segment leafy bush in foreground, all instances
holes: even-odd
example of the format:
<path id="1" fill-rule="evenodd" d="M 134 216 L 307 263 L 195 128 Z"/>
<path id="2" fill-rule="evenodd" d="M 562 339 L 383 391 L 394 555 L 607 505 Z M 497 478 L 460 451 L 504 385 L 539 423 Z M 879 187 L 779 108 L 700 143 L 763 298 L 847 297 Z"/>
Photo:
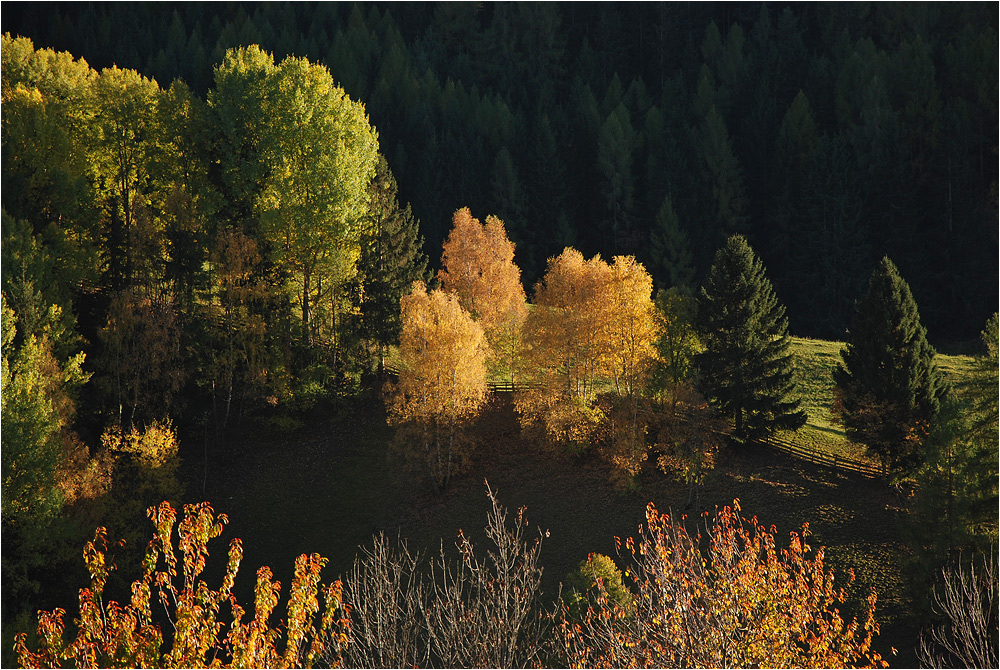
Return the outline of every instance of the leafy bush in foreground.
<path id="1" fill-rule="evenodd" d="M 188 505 L 178 529 L 180 566 L 171 540 L 176 514 L 167 502 L 148 510 L 156 529 L 148 550 L 142 578 L 133 583 L 130 603 L 104 602 L 103 591 L 110 570 L 103 528 L 83 552 L 92 577 L 91 587 L 80 590 L 79 632 L 69 644 L 64 640 L 63 609 L 39 613 L 39 651 L 28 650 L 25 633 L 17 636 L 18 661 L 28 667 L 55 667 L 72 662 L 80 666 L 129 667 L 299 667 L 320 663 L 358 667 L 524 667 L 551 664 L 566 667 L 683 667 L 704 666 L 887 667 L 871 644 L 880 630 L 874 619 L 875 593 L 870 594 L 860 619 L 845 623 L 838 608 L 846 601 L 846 590 L 834 587 L 834 574 L 825 568 L 822 549 L 811 555 L 803 533 L 792 533 L 788 549 L 777 549 L 773 530 L 740 516 L 738 501 L 720 510 L 702 534 L 689 535 L 681 521 L 659 513 L 651 503 L 638 541 L 626 540 L 632 556 L 623 576 L 610 558 L 593 555 L 581 565 L 579 590 L 550 610 L 541 602 L 539 555 L 544 534 L 530 542 L 523 507 L 512 521 L 487 486 L 491 507 L 485 531 L 492 547 L 483 554 L 459 531 L 456 561 L 443 551 L 426 566 L 402 544 L 394 550 L 383 535 L 363 551 L 345 585 L 320 586 L 319 572 L 325 561 L 315 554 L 297 559 L 285 622 L 273 629 L 267 622 L 278 602 L 280 589 L 266 566 L 258 571 L 254 619 L 243 624 L 244 611 L 231 592 L 242 554 L 240 540 L 232 540 L 223 585 L 214 591 L 198 578 L 208 557 L 207 542 L 221 534 L 226 516 L 216 517 L 209 504 Z M 173 631 L 166 636 L 153 616 L 153 599 L 159 597 Z M 222 607 L 229 603 L 233 623 L 221 619 Z M 319 594 L 326 600 L 321 616 Z"/>

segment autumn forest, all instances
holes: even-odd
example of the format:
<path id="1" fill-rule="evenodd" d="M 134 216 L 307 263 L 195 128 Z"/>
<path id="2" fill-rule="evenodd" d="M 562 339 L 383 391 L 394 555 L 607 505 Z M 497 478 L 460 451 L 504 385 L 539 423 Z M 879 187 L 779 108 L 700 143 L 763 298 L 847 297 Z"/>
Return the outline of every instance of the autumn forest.
<path id="1" fill-rule="evenodd" d="M 586 667 L 996 667 L 998 662 L 998 224 L 997 10 L 990 3 L 7 3 L 2 19 L 2 658 L 4 667 Z"/>

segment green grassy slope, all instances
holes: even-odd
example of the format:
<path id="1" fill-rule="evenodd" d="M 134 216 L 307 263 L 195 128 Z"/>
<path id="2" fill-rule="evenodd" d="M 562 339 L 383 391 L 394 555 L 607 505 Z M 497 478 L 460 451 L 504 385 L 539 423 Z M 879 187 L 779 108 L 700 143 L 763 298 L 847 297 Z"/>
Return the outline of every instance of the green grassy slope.
<path id="1" fill-rule="evenodd" d="M 851 443 L 845 436 L 843 428 L 835 421 L 831 411 L 834 399 L 833 371 L 841 361 L 840 350 L 845 345 L 841 342 L 792 337 L 792 350 L 795 357 L 794 378 L 808 416 L 807 424 L 797 432 L 785 432 L 780 436 L 799 445 L 828 452 L 833 455 L 861 460 L 869 460 L 862 446 Z M 950 382 L 957 386 L 962 384 L 974 366 L 974 358 L 967 356 L 939 355 L 934 360 Z"/>

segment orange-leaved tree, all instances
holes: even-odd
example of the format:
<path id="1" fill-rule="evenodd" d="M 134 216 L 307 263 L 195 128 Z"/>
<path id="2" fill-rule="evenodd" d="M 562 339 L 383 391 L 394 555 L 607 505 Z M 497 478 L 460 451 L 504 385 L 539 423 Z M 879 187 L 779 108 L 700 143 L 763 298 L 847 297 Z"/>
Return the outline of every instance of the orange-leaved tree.
<path id="1" fill-rule="evenodd" d="M 467 464 L 472 445 L 462 425 L 478 413 L 486 398 L 486 345 L 483 330 L 461 306 L 456 297 L 441 290 L 427 291 L 423 282 L 416 282 L 411 293 L 401 299 L 402 334 L 400 340 L 400 357 L 402 361 L 398 382 L 391 390 L 388 405 L 390 423 L 399 426 L 398 443 L 411 462 L 424 465 L 440 490 L 448 486 L 451 476 Z"/>
<path id="2" fill-rule="evenodd" d="M 835 587 L 833 573 L 825 568 L 822 548 L 813 554 L 805 539 L 808 527 L 791 535 L 788 549 L 777 549 L 774 529 L 767 530 L 755 519 L 741 518 L 738 500 L 718 512 L 710 526 L 706 515 L 706 534 L 689 535 L 681 520 L 659 513 L 651 503 L 647 508 L 647 527 L 641 528 L 638 544 L 630 537 L 626 543 L 631 555 L 626 572 L 632 579 L 634 601 L 623 608 L 599 582 L 583 619 L 565 618 L 560 627 L 561 651 L 567 667 L 837 667 L 854 666 L 887 667 L 871 644 L 879 629 L 874 619 L 875 593 L 869 595 L 862 621 L 845 622 L 838 609 L 846 599 L 845 589 Z"/>
<path id="3" fill-rule="evenodd" d="M 98 527 L 93 541 L 86 544 L 83 555 L 91 576 L 91 586 L 80 590 L 76 637 L 69 644 L 64 638 L 64 609 L 39 612 L 37 652 L 28 649 L 26 633 L 18 634 L 15 648 L 21 667 L 62 667 L 71 662 L 78 667 L 308 667 L 321 658 L 327 663 L 340 657 L 334 651 L 347 645 L 349 621 L 341 602 L 341 582 L 322 586 L 319 573 L 326 561 L 317 554 L 300 556 L 296 561 L 285 620 L 275 629 L 267 622 L 278 602 L 281 588 L 266 565 L 257 571 L 254 619 L 243 622 L 244 610 L 232 592 L 242 555 L 240 540 L 231 540 L 226 570 L 220 588 L 213 591 L 201 577 L 209 554 L 207 543 L 220 535 L 228 517 L 216 514 L 208 503 L 186 506 L 177 530 L 177 548 L 172 541 L 177 512 L 166 502 L 147 510 L 155 529 L 144 560 L 142 576 L 132 584 L 130 602 L 105 601 L 104 589 L 114 565 L 108 555 L 106 530 Z M 172 630 L 166 637 L 154 614 L 155 600 L 160 602 Z M 222 621 L 223 607 L 230 606 L 232 623 Z M 279 651 L 278 642 L 284 636 L 284 649 Z M 320 594 L 324 602 L 321 614 Z"/>
<path id="4" fill-rule="evenodd" d="M 601 403 L 606 419 L 606 429 L 598 446 L 601 455 L 615 467 L 615 478 L 629 484 L 647 459 L 648 447 L 646 438 L 650 419 L 649 404 L 640 395 L 648 386 L 655 355 L 654 343 L 657 335 L 654 305 L 652 301 L 652 279 L 643 266 L 630 256 L 617 256 L 603 275 L 605 282 L 597 294 L 603 303 L 597 314 L 605 317 L 598 325 L 603 373 L 613 390 Z"/>
<path id="5" fill-rule="evenodd" d="M 547 272 L 536 288 L 536 304 L 526 324 L 527 357 L 535 374 L 534 387 L 516 399 L 523 425 L 543 425 L 548 438 L 556 441 L 587 443 L 595 437 L 594 428 L 607 421 L 605 456 L 614 462 L 627 463 L 626 469 L 631 475 L 645 458 L 645 430 L 641 423 L 636 396 L 644 386 L 655 354 L 654 344 L 656 335 L 651 279 L 643 266 L 630 257 L 616 257 L 610 266 L 597 255 L 588 261 L 576 249 L 566 248 L 560 255 L 549 259 Z M 601 390 L 611 392 L 609 402 L 595 405 Z"/>
<path id="6" fill-rule="evenodd" d="M 607 278 L 606 295 L 610 303 L 610 310 L 605 310 L 609 317 L 608 322 L 603 324 L 607 370 L 619 395 L 631 396 L 639 392 L 645 384 L 656 354 L 654 346 L 658 334 L 655 316 L 656 312 L 652 297 L 652 279 L 645 267 L 631 256 L 619 256 L 614 258 Z"/>
<path id="7" fill-rule="evenodd" d="M 598 331 L 596 326 L 601 320 L 595 312 L 603 306 L 598 287 L 603 283 L 601 276 L 608 268 L 598 256 L 587 262 L 579 251 L 568 247 L 559 256 L 549 258 L 547 272 L 535 288 L 535 305 L 529 315 L 525 328 L 526 358 L 532 372 L 532 385 L 517 395 L 515 402 L 523 426 L 540 426 L 549 441 L 566 444 L 586 444 L 602 417 L 594 407 L 596 375 L 599 367 Z"/>
<path id="8" fill-rule="evenodd" d="M 519 267 L 513 262 L 515 246 L 508 238 L 503 221 L 492 215 L 488 216 L 484 225 L 472 216 L 469 208 L 462 208 L 453 215 L 453 227 L 443 245 L 442 267 L 437 276 L 444 290 L 457 296 L 460 304 L 482 326 L 490 347 L 490 366 L 496 374 L 509 378 L 513 382 L 516 378 L 521 347 L 521 333 L 527 314 L 526 298 Z"/>

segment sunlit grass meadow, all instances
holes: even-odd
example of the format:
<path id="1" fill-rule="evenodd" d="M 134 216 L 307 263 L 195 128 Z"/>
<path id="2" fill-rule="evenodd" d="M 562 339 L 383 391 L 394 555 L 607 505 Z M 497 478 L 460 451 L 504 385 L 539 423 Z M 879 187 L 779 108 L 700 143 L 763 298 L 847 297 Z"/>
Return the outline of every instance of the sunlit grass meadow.
<path id="1" fill-rule="evenodd" d="M 854 444 L 847 439 L 842 426 L 838 424 L 833 414 L 834 392 L 833 371 L 841 361 L 840 351 L 845 346 L 842 342 L 793 337 L 791 349 L 795 358 L 794 377 L 803 407 L 808 413 L 808 423 L 797 432 L 784 432 L 781 437 L 802 446 L 824 451 L 837 456 L 861 460 L 870 460 L 862 445 Z M 944 373 L 947 380 L 954 386 L 960 386 L 971 372 L 976 361 L 971 356 L 938 354 L 934 362 Z"/>

